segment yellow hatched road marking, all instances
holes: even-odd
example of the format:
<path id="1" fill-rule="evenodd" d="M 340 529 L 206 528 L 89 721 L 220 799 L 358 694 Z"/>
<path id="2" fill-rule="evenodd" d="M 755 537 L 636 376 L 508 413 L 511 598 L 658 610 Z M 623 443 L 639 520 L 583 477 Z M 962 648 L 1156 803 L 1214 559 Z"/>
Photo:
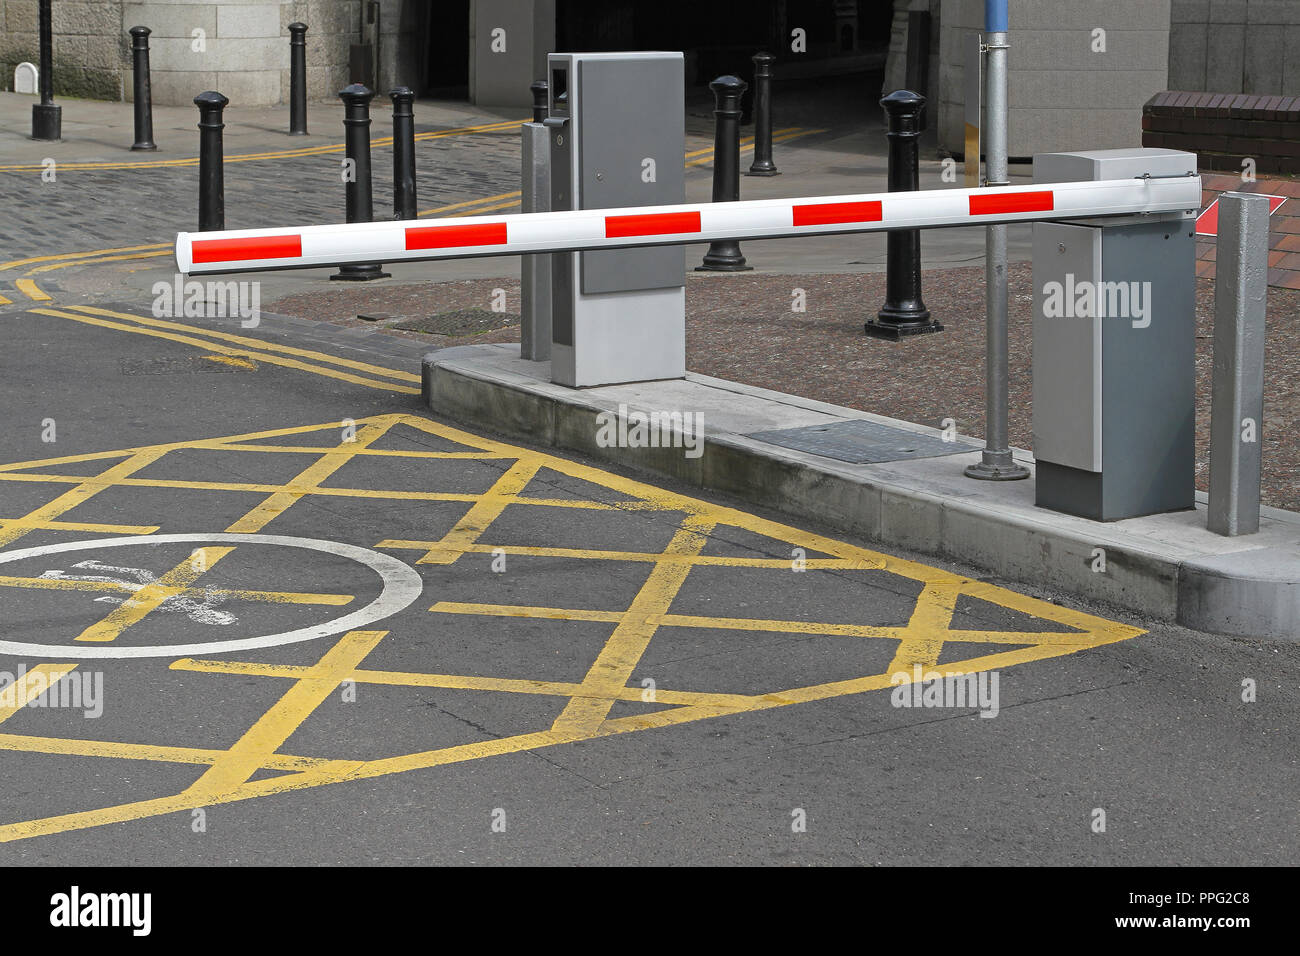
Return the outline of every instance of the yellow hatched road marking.
<path id="1" fill-rule="evenodd" d="M 102 619 L 84 629 L 74 640 L 86 642 L 110 642 L 116 640 L 124 629 L 137 623 L 168 600 L 189 590 L 189 586 L 203 573 L 233 551 L 235 547 L 207 547 L 198 549 L 189 557 L 151 583 L 146 584 L 116 607 Z"/>
<path id="2" fill-rule="evenodd" d="M 68 673 L 75 668 L 76 664 L 64 664 L 44 663 L 31 668 L 22 676 L 0 690 L 0 723 L 6 721 L 35 698 L 52 688 Z"/>
<path id="3" fill-rule="evenodd" d="M 348 633 L 320 659 L 317 665 L 304 671 L 289 690 L 225 753 L 188 789 L 186 793 L 209 796 L 220 796 L 247 782 L 338 685 L 347 678 L 387 632 L 383 631 L 353 631 Z"/>
<path id="4" fill-rule="evenodd" d="M 965 674 L 1058 656 L 1134 637 L 1142 630 L 1041 601 L 945 571 L 820 536 L 740 511 L 668 492 L 583 465 L 487 439 L 416 416 L 397 414 L 358 419 L 357 441 L 328 447 L 250 445 L 264 439 L 335 431 L 341 422 L 2 465 L 0 479 L 72 482 L 76 486 L 47 505 L 0 527 L 15 534 L 47 525 L 83 497 L 107 487 L 155 484 L 132 472 L 172 450 L 201 447 L 237 451 L 296 451 L 320 457 L 283 485 L 179 482 L 175 486 L 265 491 L 267 497 L 227 530 L 257 531 L 306 495 L 339 493 L 380 499 L 402 493 L 363 489 L 325 489 L 319 484 L 398 425 L 515 462 L 486 493 L 441 496 L 471 505 L 444 538 L 435 541 L 387 540 L 378 545 L 432 552 L 444 563 L 461 554 L 494 551 L 487 532 L 508 505 L 540 503 L 521 494 L 542 467 L 599 485 L 629 499 L 615 504 L 556 500 L 546 505 L 629 511 L 638 509 L 675 513 L 681 523 L 663 553 L 610 550 L 510 546 L 509 553 L 651 564 L 651 571 L 627 609 L 603 610 L 440 602 L 429 609 L 439 613 L 593 622 L 612 626 L 610 636 L 580 682 L 364 669 L 359 665 L 386 632 L 348 632 L 312 666 L 186 659 L 172 663 L 173 670 L 290 680 L 290 689 L 227 751 L 0 734 L 0 749 L 111 756 L 209 766 L 185 793 L 0 826 L 1 842 L 303 789 L 724 716 L 752 712 L 887 688 L 897 681 L 890 669 L 916 663 L 934 665 L 944 642 L 983 643 L 995 652 L 942 665 L 946 674 Z M 287 756 L 277 751 L 342 680 L 385 685 L 550 696 L 567 701 L 550 729 L 371 760 Z M 831 556 L 808 560 L 808 566 L 845 573 L 886 571 L 921 582 L 921 594 L 907 623 L 892 626 L 816 621 L 788 621 L 672 614 L 668 610 L 693 566 L 782 568 L 786 560 L 702 555 L 703 544 L 719 524 Z M 655 631 L 664 626 L 775 632 L 791 636 L 898 641 L 898 647 L 886 672 L 751 695 L 657 688 L 654 701 L 666 709 L 615 718 L 608 716 L 616 701 L 642 701 L 641 690 L 627 685 Z M 962 594 L 1073 628 L 1072 633 L 952 629 L 953 609 Z M 105 470 L 92 478 L 14 474 L 17 469 L 102 461 Z M 263 780 L 250 779 L 261 768 L 288 770 L 290 775 Z M 386 451 L 389 457 L 435 456 L 442 453 Z"/>
<path id="5" fill-rule="evenodd" d="M 625 686 L 658 626 L 657 618 L 667 612 L 690 570 L 690 565 L 678 562 L 657 563 L 596 659 L 582 683 L 581 696 L 573 696 L 551 728 L 556 731 L 591 730 L 599 727 L 608 714 L 618 691 Z M 707 542 L 715 522 L 688 515 L 665 549 L 665 553 L 677 555 L 698 555 Z"/>

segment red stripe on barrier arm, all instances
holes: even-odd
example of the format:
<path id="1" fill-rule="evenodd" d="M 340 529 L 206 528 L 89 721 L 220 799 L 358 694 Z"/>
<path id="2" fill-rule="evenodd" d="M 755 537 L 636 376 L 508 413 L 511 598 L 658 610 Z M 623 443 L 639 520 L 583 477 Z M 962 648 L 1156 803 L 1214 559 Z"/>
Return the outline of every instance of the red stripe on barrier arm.
<path id="1" fill-rule="evenodd" d="M 298 234 L 249 238 L 229 239 L 195 239 L 191 241 L 191 257 L 193 263 L 215 263 L 265 259 L 295 258 L 301 256 L 301 238 Z"/>
<path id="2" fill-rule="evenodd" d="M 406 250 L 416 250 L 470 246 L 501 245 L 507 243 L 507 225 L 503 222 L 493 223 L 419 227 L 409 227 L 405 229 Z"/>
<path id="3" fill-rule="evenodd" d="M 1054 210 L 1054 195 L 1052 191 L 1035 192 L 1004 195 L 973 195 L 969 197 L 969 215 L 993 215 L 1028 212 L 1050 211 Z"/>
<path id="4" fill-rule="evenodd" d="M 882 201 L 864 201 L 858 202 L 793 205 L 793 225 L 796 226 L 883 221 Z"/>
<path id="5" fill-rule="evenodd" d="M 699 211 L 686 212 L 605 216 L 605 238 L 612 238 L 685 233 L 697 233 L 701 231 L 701 219 Z"/>

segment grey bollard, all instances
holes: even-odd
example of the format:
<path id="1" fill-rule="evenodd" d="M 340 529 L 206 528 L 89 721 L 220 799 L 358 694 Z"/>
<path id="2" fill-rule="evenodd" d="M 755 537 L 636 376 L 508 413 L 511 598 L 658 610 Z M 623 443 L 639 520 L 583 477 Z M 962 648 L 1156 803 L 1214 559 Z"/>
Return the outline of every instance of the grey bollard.
<path id="1" fill-rule="evenodd" d="M 534 361 L 545 361 L 550 359 L 552 337 L 551 258 L 549 254 L 523 255 L 521 263 L 521 358 Z M 522 125 L 522 186 L 521 211 L 525 213 L 550 212 L 550 130 L 542 124 L 547 116 L 548 84 L 537 80 L 530 86 L 534 99 L 534 120 Z"/>
<path id="2" fill-rule="evenodd" d="M 1266 310 L 1270 202 L 1266 196 L 1229 192 L 1220 196 L 1217 250 L 1209 489 L 1208 530 L 1226 536 L 1250 534 L 1259 531 Z"/>

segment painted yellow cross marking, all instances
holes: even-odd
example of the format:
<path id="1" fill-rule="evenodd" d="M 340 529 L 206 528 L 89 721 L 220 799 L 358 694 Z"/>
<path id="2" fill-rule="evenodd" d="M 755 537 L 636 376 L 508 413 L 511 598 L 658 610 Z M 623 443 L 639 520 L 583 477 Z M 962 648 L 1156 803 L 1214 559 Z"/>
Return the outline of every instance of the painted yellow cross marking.
<path id="1" fill-rule="evenodd" d="M 342 441 L 341 422 L 0 465 L 0 482 L 45 483 L 58 494 L 26 515 L 0 522 L 0 546 L 37 531 L 127 527 L 94 523 L 95 495 L 108 488 L 165 488 L 200 495 L 220 492 L 257 495 L 259 500 L 224 531 L 257 533 L 304 499 L 319 499 L 339 509 L 356 499 L 461 503 L 465 509 L 440 539 L 386 538 L 363 545 L 412 552 L 418 565 L 452 565 L 465 556 L 494 554 L 568 560 L 643 570 L 645 576 L 627 606 L 601 609 L 566 607 L 558 594 L 551 605 L 445 601 L 429 593 L 427 609 L 389 619 L 386 631 L 349 631 L 317 654 L 315 664 L 184 658 L 169 665 L 176 671 L 279 681 L 288 688 L 229 747 L 217 750 L 210 742 L 64 739 L 42 734 L 0 733 L 0 750 L 162 762 L 199 768 L 190 786 L 173 795 L 0 824 L 0 842 L 93 827 L 184 810 L 731 715 L 737 715 L 888 688 L 915 665 L 934 668 L 948 644 L 983 645 L 982 651 L 938 665 L 945 674 L 965 674 L 1075 653 L 1137 636 L 1141 630 L 924 565 L 661 489 L 567 460 L 501 443 L 416 416 L 396 414 L 357 419 L 355 441 Z M 345 680 L 364 684 L 554 698 L 550 718 L 526 732 L 379 758 L 359 754 L 342 738 L 328 755 L 285 754 L 280 749 Z M 630 685 L 657 633 L 680 627 L 888 643 L 889 664 L 878 673 L 847 673 L 837 679 L 806 686 L 784 686 L 777 670 L 773 685 L 751 693 L 657 687 L 653 700 L 658 710 L 611 717 L 614 704 L 643 702 L 642 687 Z M 847 577 L 889 573 L 918 582 L 919 593 L 905 623 L 883 624 L 860 620 L 773 619 L 674 612 L 681 589 L 697 567 L 722 575 L 739 568 L 780 575 L 796 547 L 811 555 L 803 566 Z M 408 672 L 362 666 L 376 645 L 456 627 L 467 616 L 526 619 L 609 628 L 599 652 L 574 663 L 573 680 L 540 680 L 480 673 Z M 593 523 L 610 513 L 671 512 L 676 529 L 661 552 L 494 542 L 494 529 L 503 514 L 522 508 L 582 509 Z M 307 454 L 316 460 L 283 484 L 140 477 L 143 467 L 184 448 L 248 455 Z M 365 460 L 382 484 L 385 462 L 448 469 L 460 461 L 495 464 L 500 476 L 483 492 L 439 491 L 432 476 L 426 491 L 403 491 L 340 484 L 338 471 L 353 460 Z M 185 561 L 81 636 L 106 641 L 173 594 L 203 592 L 264 601 L 346 603 L 350 595 L 195 589 L 195 564 Z M 961 599 L 981 600 L 1041 622 L 1041 630 L 983 630 L 953 624 Z M 10 718 L 76 665 L 49 663 L 0 704 L 0 721 Z M 768 539 L 772 546 L 752 557 L 705 553 L 714 536 L 730 528 Z M 616 502 L 549 497 L 543 469 L 617 494 Z M 115 591 L 121 584 L 0 576 L 0 601 L 7 586 Z M 44 469 L 77 463 L 103 468 L 90 478 L 51 473 Z M 160 515 L 160 525 L 135 531 L 193 530 L 182 515 Z M 428 436 L 459 446 L 453 451 L 429 451 Z M 208 568 L 229 549 L 210 548 L 200 566 Z M 375 447 L 388 436 L 414 438 L 395 447 Z M 313 439 L 303 446 L 285 442 L 294 435 Z M 255 778 L 261 770 L 279 771 L 279 777 Z M 158 714 L 159 731 L 167 726 L 167 714 Z"/>

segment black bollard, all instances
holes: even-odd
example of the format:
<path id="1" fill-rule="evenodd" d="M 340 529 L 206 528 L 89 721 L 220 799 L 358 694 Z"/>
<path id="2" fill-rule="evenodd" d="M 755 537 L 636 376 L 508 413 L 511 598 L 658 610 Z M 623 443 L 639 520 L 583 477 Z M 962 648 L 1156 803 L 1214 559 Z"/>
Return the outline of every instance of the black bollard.
<path id="1" fill-rule="evenodd" d="M 712 202 L 738 201 L 739 197 L 739 122 L 741 114 L 740 100 L 748 85 L 735 76 L 727 75 L 714 80 L 709 85 L 715 96 L 715 127 L 714 172 L 712 195 Z M 738 239 L 713 241 L 696 271 L 715 271 L 734 272 L 751 270 L 741 252 Z"/>
<path id="2" fill-rule="evenodd" d="M 307 25 L 300 22 L 295 22 L 288 25 L 291 36 L 290 43 L 290 65 L 291 79 L 290 102 L 290 124 L 289 135 L 307 135 L 306 64 L 306 39 Z"/>
<path id="3" fill-rule="evenodd" d="M 543 123 L 548 117 L 548 83 L 544 80 L 538 80 L 530 83 L 530 89 L 533 99 L 533 123 Z"/>
<path id="4" fill-rule="evenodd" d="M 771 101 L 772 67 L 775 57 L 765 51 L 752 56 L 754 64 L 754 115 L 755 119 L 754 156 L 748 175 L 757 176 L 773 176 L 781 174 L 772 161 L 772 132 Z"/>
<path id="5" fill-rule="evenodd" d="M 39 0 L 39 79 L 41 103 L 32 105 L 32 136 L 33 140 L 56 141 L 61 140 L 61 107 L 53 103 L 52 27 L 51 22 L 51 0 Z"/>
<path id="6" fill-rule="evenodd" d="M 394 151 L 393 169 L 394 183 L 394 220 L 406 220 L 417 218 L 417 205 L 413 103 L 414 93 L 409 87 L 399 87 L 390 91 L 393 106 L 392 111 Z"/>
<path id="7" fill-rule="evenodd" d="M 339 93 L 345 107 L 345 150 L 347 159 L 352 161 L 350 179 L 345 179 L 346 223 L 373 222 L 372 190 L 369 129 L 371 124 L 368 107 L 373 93 L 362 84 L 351 84 Z M 340 266 L 338 272 L 329 277 L 334 280 L 363 281 L 389 277 L 379 264 L 368 263 L 359 265 L 348 264 Z"/>
<path id="8" fill-rule="evenodd" d="M 223 128 L 223 110 L 229 101 L 224 95 L 214 91 L 206 91 L 193 99 L 200 111 L 199 190 L 199 231 L 219 231 L 224 229 Z"/>
<path id="9" fill-rule="evenodd" d="M 149 56 L 149 43 L 150 29 L 143 26 L 136 26 L 129 29 L 132 40 L 133 67 L 134 131 L 134 141 L 131 150 L 156 150 L 156 145 L 153 140 L 153 130 L 151 104 L 151 90 Z"/>
<path id="10" fill-rule="evenodd" d="M 943 331 L 943 326 L 932 319 L 921 298 L 920 230 L 889 230 L 887 240 L 887 298 L 876 319 L 865 322 L 865 331 L 869 336 L 897 341 L 906 336 Z M 880 101 L 887 115 L 889 147 L 888 170 L 889 192 L 912 191 L 919 189 L 919 120 L 926 99 L 913 92 L 904 90 L 892 93 Z"/>

